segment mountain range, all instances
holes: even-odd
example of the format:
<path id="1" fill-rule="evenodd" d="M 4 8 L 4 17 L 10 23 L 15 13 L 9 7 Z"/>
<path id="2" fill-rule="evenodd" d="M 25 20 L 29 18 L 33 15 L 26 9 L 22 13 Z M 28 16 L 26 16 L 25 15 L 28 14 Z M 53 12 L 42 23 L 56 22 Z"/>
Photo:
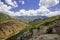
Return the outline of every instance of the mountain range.
<path id="1" fill-rule="evenodd" d="M 21 16 L 21 17 L 12 17 L 6 14 L 0 13 L 0 40 L 16 40 L 17 37 L 18 37 L 18 35 L 20 35 L 23 34 L 25 31 L 29 30 L 32 31 L 33 29 L 37 28 L 37 29 L 40 29 L 40 27 L 42 27 L 43 26 L 43 28 L 46 26 L 48 29 L 47 29 L 47 32 L 45 34 L 47 33 L 48 34 L 51 33 L 51 29 L 53 28 L 53 29 L 55 29 L 57 34 L 60 35 L 60 16 L 53 16 L 49 18 L 45 16 L 35 16 L 33 17 L 33 16 L 30 17 L 30 16 L 29 17 L 28 16 Z M 29 21 L 28 23 L 26 22 L 27 20 L 26 19 L 30 19 L 28 20 Z M 30 21 L 31 19 L 32 21 Z M 23 20 L 26 20 L 26 21 Z M 44 30 L 41 28 L 41 29 Z M 42 31 L 43 32 L 43 31 Z M 44 33 L 43 33 L 44 34 Z M 29 37 L 29 36 L 28 36 Z"/>
<path id="2" fill-rule="evenodd" d="M 38 20 L 42 20 L 49 17 L 45 16 L 17 16 L 14 18 L 17 18 L 27 22 L 31 22 L 32 21 L 40 19 Z"/>

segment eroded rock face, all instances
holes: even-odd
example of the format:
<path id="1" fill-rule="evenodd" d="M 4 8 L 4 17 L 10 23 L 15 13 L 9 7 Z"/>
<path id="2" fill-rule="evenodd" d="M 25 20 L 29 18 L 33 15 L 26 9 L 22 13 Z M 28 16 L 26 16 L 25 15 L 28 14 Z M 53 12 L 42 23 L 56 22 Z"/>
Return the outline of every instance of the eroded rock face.
<path id="1" fill-rule="evenodd" d="M 39 34 L 38 35 L 38 31 L 36 29 L 32 30 L 35 32 L 32 34 L 33 33 L 28 31 L 16 38 L 16 40 L 60 40 L 60 36 L 57 34 L 41 34 L 43 35 Z M 41 32 L 39 32 L 39 33 L 40 33 Z"/>
<path id="2" fill-rule="evenodd" d="M 46 34 L 48 27 L 47 26 L 41 26 L 39 29 L 36 28 L 36 29 L 34 29 L 30 31 L 29 29 L 28 31 L 24 32 L 23 34 L 17 37 L 16 40 L 60 40 L 59 38 L 60 38 L 60 36 L 58 34 L 56 34 L 56 30 L 55 29 L 52 29 L 52 33 Z M 41 29 L 40 28 L 41 28 Z M 53 34 L 52 34 L 53 33 Z"/>
<path id="3" fill-rule="evenodd" d="M 28 39 L 31 40 L 60 40 L 60 36 L 56 34 L 45 34 L 43 35 L 38 36 Z"/>
<path id="4" fill-rule="evenodd" d="M 31 35 L 32 37 L 32 32 L 28 31 L 24 32 L 21 36 L 20 34 L 16 39 L 17 40 L 28 40 Z"/>
<path id="5" fill-rule="evenodd" d="M 8 22 L 0 24 L 0 39 L 3 39 L 8 36 L 21 30 L 26 27 L 26 24 L 22 22 L 17 23 L 19 22 L 16 23 L 15 21 L 8 21 Z M 20 25 L 20 23 L 21 23 L 21 24 Z"/>

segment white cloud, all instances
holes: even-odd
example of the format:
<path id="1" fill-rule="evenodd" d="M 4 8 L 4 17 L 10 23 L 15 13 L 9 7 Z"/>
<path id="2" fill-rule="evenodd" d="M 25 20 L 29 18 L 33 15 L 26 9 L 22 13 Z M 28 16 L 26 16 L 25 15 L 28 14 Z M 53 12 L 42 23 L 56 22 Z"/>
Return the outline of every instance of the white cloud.
<path id="1" fill-rule="evenodd" d="M 53 12 L 48 9 L 48 8 L 53 6 L 59 3 L 59 0 L 40 0 L 39 7 L 40 5 L 40 11 L 41 9 L 40 14 L 42 11 L 42 15 L 45 16 L 51 17 L 52 16 L 60 15 L 59 11 L 60 13 L 60 10 L 55 11 Z"/>
<path id="2" fill-rule="evenodd" d="M 24 4 L 24 1 L 22 1 L 22 4 Z"/>
<path id="3" fill-rule="evenodd" d="M 4 3 L 0 1 L 0 12 L 5 12 L 10 10 L 11 8 L 11 6 L 8 6 L 4 4 Z"/>
<path id="4" fill-rule="evenodd" d="M 11 16 L 16 15 L 16 14 L 13 13 L 15 12 L 9 10 L 13 8 L 12 6 L 9 6 L 5 4 L 0 0 L 0 12 L 3 13 L 7 14 Z M 14 0 L 14 2 L 16 6 L 16 2 Z"/>
<path id="5" fill-rule="evenodd" d="M 13 7 L 9 6 L 8 6 L 2 2 L 1 1 L 1 0 L 0 1 L 0 12 L 3 13 L 7 14 L 11 16 L 15 15 L 13 14 L 15 13 L 9 10 Z"/>
<path id="6" fill-rule="evenodd" d="M 50 7 L 55 5 L 60 2 L 58 1 L 60 0 L 40 0 L 39 6 L 40 5 L 41 6 Z"/>
<path id="7" fill-rule="evenodd" d="M 18 2 L 22 4 L 22 5 L 25 4 L 24 0 L 21 1 L 21 0 Z"/>
<path id="8" fill-rule="evenodd" d="M 60 10 L 57 11 L 48 13 L 49 14 L 44 14 L 49 17 L 53 16 L 60 15 Z"/>
<path id="9" fill-rule="evenodd" d="M 40 9 L 34 10 L 29 10 L 27 11 L 23 9 L 15 13 L 16 15 L 13 16 L 35 16 L 42 15 L 43 17 L 43 13 L 46 13 L 51 12 L 45 7 L 41 7 Z"/>
<path id="10" fill-rule="evenodd" d="M 17 7 L 18 6 L 16 1 L 12 2 L 12 0 L 5 0 L 7 4 L 12 5 L 10 6 Z"/>
<path id="11" fill-rule="evenodd" d="M 40 5 L 39 9 L 33 10 L 27 10 L 29 11 L 24 10 L 24 9 L 17 12 L 15 13 L 18 14 L 14 16 L 19 16 L 17 15 L 22 16 L 26 16 L 24 15 L 31 16 L 35 16 L 39 15 L 44 16 L 49 16 L 47 17 L 51 16 L 56 15 L 57 12 L 52 12 L 47 8 L 55 5 L 60 1 L 56 0 L 40 0 L 39 7 Z M 54 13 L 55 13 L 55 14 L 54 15 Z"/>
<path id="12" fill-rule="evenodd" d="M 26 11 L 27 10 L 23 9 L 19 11 L 14 13 L 13 11 L 8 11 L 13 7 L 5 5 L 3 2 L 0 2 L 0 11 L 2 11 L 3 13 L 3 11 L 7 13 L 8 15 L 13 16 L 38 16 L 38 15 L 52 17 L 50 16 L 60 15 L 60 10 L 53 12 L 52 12 L 47 8 L 55 5 L 60 1 L 56 0 L 40 0 L 39 7 L 40 5 L 39 9 L 34 10 L 30 10 Z M 7 0 L 6 1 L 7 3 L 13 6 L 17 5 L 16 1 L 12 2 L 12 0 L 7 1 Z M 23 0 L 22 3 L 23 4 L 24 4 Z"/>

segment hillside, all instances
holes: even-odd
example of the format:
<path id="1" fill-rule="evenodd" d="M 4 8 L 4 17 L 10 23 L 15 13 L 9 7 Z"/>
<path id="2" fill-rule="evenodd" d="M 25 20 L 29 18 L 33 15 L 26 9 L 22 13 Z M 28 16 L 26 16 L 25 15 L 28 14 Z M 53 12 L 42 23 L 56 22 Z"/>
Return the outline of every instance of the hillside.
<path id="1" fill-rule="evenodd" d="M 9 16 L 6 14 L 0 13 L 0 23 L 7 21 L 7 20 L 11 19 L 10 16 Z"/>
<path id="2" fill-rule="evenodd" d="M 55 29 L 58 35 L 59 34 L 60 36 L 60 16 L 54 16 L 43 20 L 39 20 L 34 22 L 30 24 L 30 28 L 35 29 L 33 28 L 38 28 L 42 26 L 47 26 L 48 28 L 48 30 L 53 29 Z"/>
<path id="3" fill-rule="evenodd" d="M 43 20 L 39 20 L 38 21 L 36 20 L 36 22 L 35 21 L 33 23 L 29 23 L 28 26 L 26 29 L 23 29 L 19 34 L 15 35 L 7 39 L 7 40 L 29 40 L 30 39 L 30 40 L 33 40 L 34 39 L 34 40 L 37 40 L 37 38 L 39 38 L 40 37 L 41 39 L 40 40 L 42 40 L 42 39 L 44 40 L 43 38 L 46 38 L 46 36 L 45 35 L 47 35 L 48 36 L 47 39 L 45 39 L 45 40 L 48 40 L 51 37 L 53 38 L 51 40 L 55 40 L 55 38 L 59 38 L 59 35 L 60 35 L 60 16 L 54 16 Z M 41 36 L 43 36 L 43 38 L 41 38 Z M 55 32 L 53 31 L 54 28 Z M 22 32 L 22 33 L 21 32 Z M 21 34 L 20 33 L 21 33 Z M 53 36 L 53 37 L 52 36 Z"/>
<path id="4" fill-rule="evenodd" d="M 24 21 L 12 18 L 8 15 L 6 14 L 0 13 L 0 40 L 2 40 L 3 39 L 11 36 L 18 33 L 19 32 L 27 26 L 27 22 L 26 24 Z"/>
<path id="5" fill-rule="evenodd" d="M 41 20 L 35 20 L 27 24 L 27 23 L 21 20 L 16 19 L 9 16 L 5 14 L 0 13 L 0 40 L 4 39 L 9 40 L 18 40 L 17 38 L 19 38 L 19 40 L 30 40 L 29 39 L 33 40 L 32 39 L 36 37 L 34 36 L 38 36 L 34 34 L 36 34 L 40 35 L 44 37 L 46 33 L 47 36 L 48 35 L 49 38 L 51 34 L 51 37 L 53 34 L 53 39 L 56 34 L 57 38 L 60 34 L 60 16 L 55 16 Z M 56 32 L 52 32 L 53 29 L 57 31 Z M 38 39 L 40 37 L 39 35 Z M 23 36 L 20 36 L 21 35 Z M 33 37 L 32 38 L 32 36 L 33 36 Z M 23 39 L 20 39 L 21 38 Z M 36 39 L 34 39 L 34 40 L 35 40 Z"/>

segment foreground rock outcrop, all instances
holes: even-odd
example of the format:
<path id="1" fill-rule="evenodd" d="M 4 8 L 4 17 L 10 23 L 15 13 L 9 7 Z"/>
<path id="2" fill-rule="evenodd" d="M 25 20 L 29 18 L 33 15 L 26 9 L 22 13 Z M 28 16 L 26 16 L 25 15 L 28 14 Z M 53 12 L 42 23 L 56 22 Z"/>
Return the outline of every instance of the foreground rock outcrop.
<path id="1" fill-rule="evenodd" d="M 60 36 L 56 34 L 45 34 L 43 35 L 37 36 L 30 39 L 28 40 L 60 40 Z"/>
<path id="2" fill-rule="evenodd" d="M 56 30 L 55 29 L 51 29 L 53 30 L 49 33 L 47 33 L 48 27 L 46 25 L 45 27 L 43 26 L 39 28 L 42 28 L 40 29 L 36 29 L 38 28 L 31 30 L 29 30 L 25 32 L 21 35 L 20 35 L 15 39 L 18 40 L 60 40 L 60 35 L 58 35 Z"/>

